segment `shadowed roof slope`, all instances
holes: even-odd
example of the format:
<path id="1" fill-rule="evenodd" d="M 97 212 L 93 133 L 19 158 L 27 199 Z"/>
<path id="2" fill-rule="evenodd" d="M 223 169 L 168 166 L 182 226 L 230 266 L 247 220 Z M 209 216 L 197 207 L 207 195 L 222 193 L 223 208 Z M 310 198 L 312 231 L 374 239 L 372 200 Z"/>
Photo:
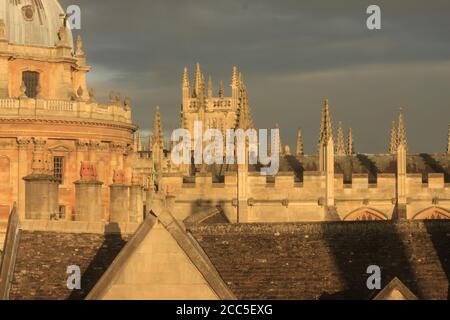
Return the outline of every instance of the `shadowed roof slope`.
<path id="1" fill-rule="evenodd" d="M 239 299 L 368 299 L 374 297 L 377 292 L 367 290 L 366 282 L 369 276 L 366 272 L 368 265 L 378 265 L 382 271 L 382 288 L 397 276 L 415 295 L 422 299 L 447 299 L 449 294 L 450 242 L 450 222 L 444 221 L 416 222 L 410 221 L 397 223 L 387 222 L 362 222 L 299 224 L 272 224 L 197 226 L 189 229 L 207 254 L 225 282 Z"/>
<path id="2" fill-rule="evenodd" d="M 126 242 L 118 235 L 80 234 L 22 231 L 10 293 L 10 300 L 48 300 L 83 299 L 97 282 L 124 246 Z M 81 291 L 71 291 L 67 289 L 67 266 L 76 265 L 80 267 L 82 276 Z"/>

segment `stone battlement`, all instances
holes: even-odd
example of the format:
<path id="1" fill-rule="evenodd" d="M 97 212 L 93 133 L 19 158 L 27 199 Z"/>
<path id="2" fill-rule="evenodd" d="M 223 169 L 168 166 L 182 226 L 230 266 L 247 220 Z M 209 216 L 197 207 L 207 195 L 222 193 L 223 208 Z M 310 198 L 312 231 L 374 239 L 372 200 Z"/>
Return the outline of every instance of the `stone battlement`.
<path id="1" fill-rule="evenodd" d="M 296 182 L 294 172 L 283 172 L 274 177 L 265 177 L 256 172 L 252 172 L 247 175 L 246 197 L 244 201 L 248 207 L 249 216 L 247 222 L 317 221 L 330 220 L 326 217 L 329 207 L 326 203 L 326 174 L 318 172 L 303 172 L 303 183 Z M 396 202 L 397 193 L 396 188 L 396 174 L 379 174 L 376 183 L 369 183 L 369 174 L 353 174 L 350 183 L 344 183 L 344 178 L 342 174 L 334 174 L 334 192 L 335 206 L 339 220 L 388 220 L 394 218 L 394 214 L 397 209 Z M 223 179 L 216 180 L 210 173 L 197 174 L 193 179 L 187 179 L 181 174 L 166 174 L 161 177 L 160 182 L 161 190 L 175 196 L 175 214 L 180 219 L 186 218 L 185 214 L 199 207 L 210 208 L 220 206 L 230 221 L 237 222 L 238 193 L 239 187 L 237 172 L 225 172 Z M 423 183 L 423 178 L 421 174 L 407 174 L 406 181 L 406 210 L 408 219 L 421 219 L 429 215 L 446 216 L 450 207 L 450 185 L 444 183 L 444 174 L 434 173 L 428 173 L 428 183 Z M 426 212 L 431 208 L 443 208 L 442 213 L 439 209 L 435 212 Z"/>

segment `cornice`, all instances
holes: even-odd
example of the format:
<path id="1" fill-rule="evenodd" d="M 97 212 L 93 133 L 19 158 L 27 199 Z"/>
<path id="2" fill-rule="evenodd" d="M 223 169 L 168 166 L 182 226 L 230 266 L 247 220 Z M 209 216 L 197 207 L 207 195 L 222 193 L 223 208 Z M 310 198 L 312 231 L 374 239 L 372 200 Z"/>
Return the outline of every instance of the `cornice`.
<path id="1" fill-rule="evenodd" d="M 9 59 L 10 60 L 29 60 L 41 62 L 58 63 L 63 63 L 61 62 L 69 63 L 75 65 L 77 65 L 77 60 L 76 58 L 68 57 L 50 57 L 44 56 L 40 57 L 36 56 L 19 54 L 15 53 L 7 52 L 0 52 L 0 57 L 5 57 Z"/>

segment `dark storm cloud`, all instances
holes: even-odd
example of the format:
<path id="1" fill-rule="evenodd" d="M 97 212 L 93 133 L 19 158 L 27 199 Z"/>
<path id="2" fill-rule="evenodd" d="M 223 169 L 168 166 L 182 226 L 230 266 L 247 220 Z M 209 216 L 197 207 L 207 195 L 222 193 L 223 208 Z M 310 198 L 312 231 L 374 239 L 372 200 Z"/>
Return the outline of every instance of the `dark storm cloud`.
<path id="1" fill-rule="evenodd" d="M 450 18 L 450 2 L 446 0 L 423 1 L 419 0 L 378 1 L 352 0 L 341 1 L 273 0 L 182 1 L 166 0 L 90 0 L 64 1 L 62 5 L 79 4 L 82 10 L 83 35 L 89 62 L 94 67 L 89 82 L 106 96 L 110 88 L 132 96 L 135 105 L 134 112 L 135 121 L 144 129 L 149 129 L 154 105 L 161 105 L 165 126 L 169 129 L 177 127 L 179 120 L 181 71 L 186 64 L 192 68 L 197 60 L 217 83 L 220 77 L 228 83 L 232 65 L 238 65 L 245 76 L 257 125 L 261 127 L 271 127 L 276 120 L 282 127 L 283 140 L 294 147 L 296 127 L 303 126 L 308 151 L 312 151 L 317 139 L 321 100 L 326 97 L 330 98 L 335 120 L 342 120 L 345 126 L 353 126 L 357 149 L 366 152 L 378 152 L 386 149 L 390 121 L 394 118 L 399 106 L 406 105 L 410 149 L 414 151 L 441 151 L 445 143 L 447 124 L 450 120 Z M 372 3 L 382 7 L 382 31 L 369 31 L 366 27 L 366 9 Z"/>

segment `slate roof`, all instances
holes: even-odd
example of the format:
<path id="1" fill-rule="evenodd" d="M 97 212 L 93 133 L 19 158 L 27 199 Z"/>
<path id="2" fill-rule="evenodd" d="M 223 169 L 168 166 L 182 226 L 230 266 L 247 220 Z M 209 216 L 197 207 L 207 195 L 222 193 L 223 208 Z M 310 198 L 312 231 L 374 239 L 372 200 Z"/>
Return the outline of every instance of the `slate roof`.
<path id="1" fill-rule="evenodd" d="M 78 234 L 45 232 L 22 231 L 10 293 L 10 300 L 49 300 L 82 299 L 87 295 L 109 266 L 127 242 L 119 235 Z M 81 291 L 71 291 L 67 289 L 67 267 L 73 265 L 79 266 L 82 274 Z"/>
<path id="2" fill-rule="evenodd" d="M 366 222 L 299 223 L 265 224 L 203 224 L 192 226 L 188 229 L 204 251 L 224 282 L 238 299 L 372 299 L 380 292 L 367 290 L 367 266 L 378 265 L 382 271 L 382 289 L 396 277 L 420 299 L 449 299 L 450 257 L 450 221 L 442 221 Z M 124 247 L 127 241 L 118 235 L 68 234 L 59 233 L 22 231 L 9 299 L 17 300 L 22 299 L 84 299 Z M 82 272 L 82 291 L 69 291 L 66 286 L 66 268 L 70 265 L 80 265 Z"/>
<path id="3" fill-rule="evenodd" d="M 427 222 L 409 221 L 399 223 L 387 222 L 348 222 L 301 224 L 290 223 L 284 224 L 203 225 L 192 227 L 190 231 L 204 250 L 225 282 L 239 299 L 372 299 L 378 292 L 370 291 L 366 287 L 368 265 L 377 265 L 381 267 L 383 288 L 397 276 L 415 295 L 422 299 L 449 299 L 450 257 L 450 221 L 431 221 Z"/>

